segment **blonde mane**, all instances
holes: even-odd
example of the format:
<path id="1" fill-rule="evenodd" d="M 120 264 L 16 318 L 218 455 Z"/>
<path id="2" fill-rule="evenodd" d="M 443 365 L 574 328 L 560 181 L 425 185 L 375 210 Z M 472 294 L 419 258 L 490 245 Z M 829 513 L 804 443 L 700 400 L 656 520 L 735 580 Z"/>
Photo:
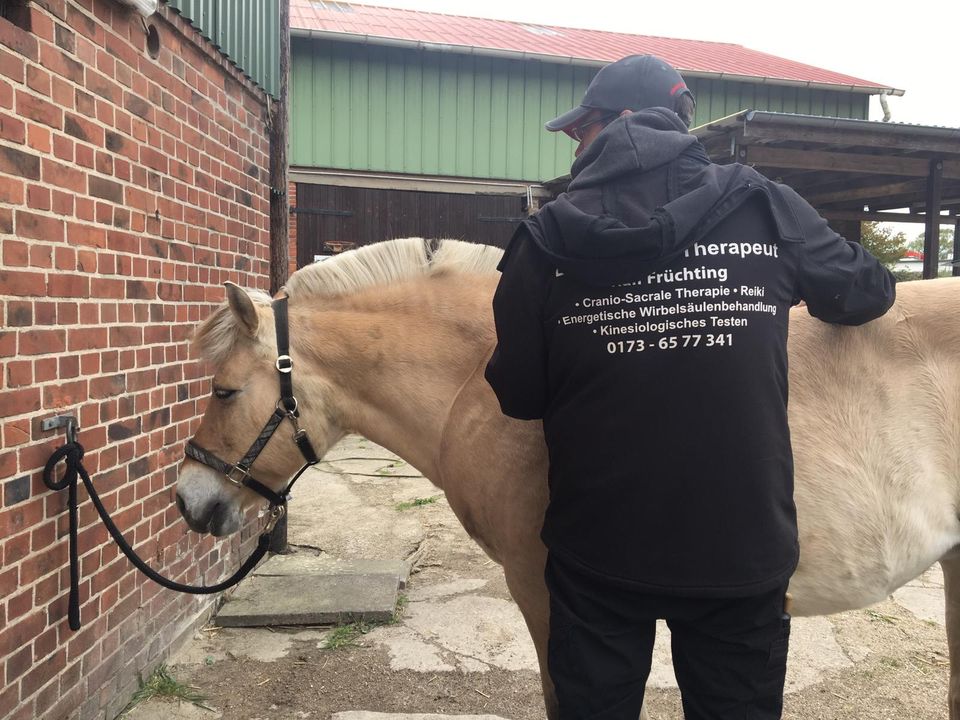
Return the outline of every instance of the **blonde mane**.
<path id="1" fill-rule="evenodd" d="M 446 271 L 460 273 L 493 273 L 504 252 L 499 248 L 455 240 L 430 241 L 419 238 L 405 238 L 368 245 L 333 257 L 328 260 L 307 266 L 294 273 L 285 285 L 286 294 L 292 299 L 299 297 L 326 297 L 346 294 L 377 285 L 388 285 L 418 276 L 435 274 Z"/>
<path id="2" fill-rule="evenodd" d="M 494 272 L 503 254 L 500 248 L 455 240 L 426 240 L 419 238 L 406 238 L 372 244 L 334 256 L 328 260 L 307 266 L 293 273 L 283 288 L 290 299 L 340 296 L 374 286 L 394 284 L 412 278 L 449 272 L 486 274 Z M 218 308 L 197 328 L 193 342 L 195 351 L 202 357 L 218 365 L 229 355 L 237 339 L 238 329 L 234 312 L 225 304 Z M 261 318 L 269 314 L 270 296 L 263 291 L 247 289 L 247 293 L 256 305 L 262 306 Z M 261 338 L 267 346 L 273 345 L 273 322 L 260 322 Z"/>

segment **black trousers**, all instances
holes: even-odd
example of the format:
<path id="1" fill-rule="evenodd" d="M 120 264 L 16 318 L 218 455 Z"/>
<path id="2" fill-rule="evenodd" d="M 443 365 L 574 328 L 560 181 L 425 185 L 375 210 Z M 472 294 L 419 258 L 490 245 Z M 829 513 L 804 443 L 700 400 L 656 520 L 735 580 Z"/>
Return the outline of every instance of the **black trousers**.
<path id="1" fill-rule="evenodd" d="M 548 667 L 557 692 L 561 720 L 636 720 L 642 707 L 646 682 L 651 667 L 656 619 L 665 619 L 671 631 L 673 661 L 686 720 L 780 720 L 791 619 L 784 611 L 785 587 L 757 596 L 731 599 L 695 598 L 642 594 L 621 585 L 603 582 L 550 554 L 545 576 L 550 593 L 551 608 Z"/>

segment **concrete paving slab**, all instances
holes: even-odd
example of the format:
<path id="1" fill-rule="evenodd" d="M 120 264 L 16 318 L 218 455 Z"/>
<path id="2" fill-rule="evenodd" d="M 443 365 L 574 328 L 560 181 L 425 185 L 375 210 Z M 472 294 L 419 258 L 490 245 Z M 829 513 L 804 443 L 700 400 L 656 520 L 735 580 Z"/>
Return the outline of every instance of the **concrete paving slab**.
<path id="1" fill-rule="evenodd" d="M 492 668 L 539 672 L 535 650 L 520 612 L 514 603 L 497 598 L 473 595 L 462 595 L 442 602 L 432 601 L 409 602 L 401 625 L 375 631 L 368 636 L 369 640 L 385 646 L 390 654 L 390 665 L 393 670 L 409 669 L 424 672 L 448 671 L 454 669 L 464 672 L 484 672 Z"/>
<path id="2" fill-rule="evenodd" d="M 213 665 L 224 660 L 240 658 L 263 662 L 273 662 L 288 656 L 298 644 L 309 643 L 318 649 L 323 647 L 332 630 L 303 629 L 287 631 L 278 631 L 272 628 L 249 627 L 237 628 L 209 627 L 196 633 L 192 642 L 186 644 L 170 656 L 169 664 L 179 666 Z"/>
<path id="3" fill-rule="evenodd" d="M 277 555 L 264 562 L 253 572 L 253 576 L 295 576 L 299 577 L 315 575 L 324 576 L 377 576 L 382 575 L 395 578 L 398 585 L 401 589 L 405 588 L 410 572 L 410 565 L 407 561 L 395 560 L 363 559 L 344 559 L 322 555 L 318 556 L 301 553 L 286 555 Z"/>
<path id="4" fill-rule="evenodd" d="M 123 716 L 123 720 L 220 720 L 222 714 L 217 711 L 201 708 L 191 703 L 181 701 L 158 699 L 151 700 L 135 707 Z"/>
<path id="5" fill-rule="evenodd" d="M 945 611 L 944 580 L 941 566 L 937 563 L 919 577 L 894 593 L 893 600 L 900 606 L 906 609 L 919 619 L 945 627 Z"/>
<path id="6" fill-rule="evenodd" d="M 218 625 L 226 627 L 244 627 L 274 625 L 319 625 L 364 620 L 370 622 L 385 622 L 392 618 L 396 607 L 398 586 L 395 575 L 310 575 L 306 576 L 256 576 L 247 579 L 221 609 L 215 619 Z"/>
<path id="7" fill-rule="evenodd" d="M 317 548 L 332 556 L 344 558 L 376 558 L 401 560 L 411 555 L 423 540 L 424 530 L 416 512 L 398 512 L 393 501 L 388 505 L 372 503 L 367 494 L 367 483 L 355 484 L 348 475 L 339 475 L 313 470 L 306 473 L 298 485 L 295 500 L 291 504 L 288 519 L 288 536 L 292 544 Z M 392 488 L 402 480 L 393 478 L 364 478 L 370 485 L 378 488 L 387 483 Z M 421 479 L 420 484 L 429 482 Z"/>

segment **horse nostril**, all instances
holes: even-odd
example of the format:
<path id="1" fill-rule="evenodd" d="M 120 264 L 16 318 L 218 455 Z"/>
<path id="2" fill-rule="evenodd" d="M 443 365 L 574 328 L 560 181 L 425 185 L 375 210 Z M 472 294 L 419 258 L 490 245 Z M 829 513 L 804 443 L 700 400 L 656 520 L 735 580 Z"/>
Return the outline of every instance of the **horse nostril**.
<path id="1" fill-rule="evenodd" d="M 176 496 L 176 503 L 179 511 L 182 517 L 187 517 L 186 508 L 185 503 L 182 497 L 178 493 Z"/>

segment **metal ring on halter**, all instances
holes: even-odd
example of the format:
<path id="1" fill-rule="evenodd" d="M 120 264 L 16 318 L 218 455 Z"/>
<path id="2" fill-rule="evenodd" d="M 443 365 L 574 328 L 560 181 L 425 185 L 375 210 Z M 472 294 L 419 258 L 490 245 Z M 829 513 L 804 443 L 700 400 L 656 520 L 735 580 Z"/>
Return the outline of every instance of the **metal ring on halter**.
<path id="1" fill-rule="evenodd" d="M 278 371 L 287 374 L 292 373 L 293 365 L 293 360 L 291 356 L 287 355 L 279 355 L 275 364 Z"/>
<path id="2" fill-rule="evenodd" d="M 293 401 L 293 407 L 288 409 L 284 403 L 284 398 L 279 399 L 276 404 L 276 409 L 287 414 L 289 416 L 295 416 L 298 411 L 298 402 L 296 396 L 292 396 L 286 399 Z"/>
<path id="3" fill-rule="evenodd" d="M 278 505 L 273 507 L 270 511 L 268 520 L 264 527 L 264 532 L 267 533 L 272 532 L 276 524 L 285 513 L 285 507 L 282 505 Z"/>
<path id="4" fill-rule="evenodd" d="M 250 477 L 250 473 L 248 468 L 241 464 L 237 464 L 232 467 L 229 472 L 225 474 L 226 479 L 233 484 L 239 487 L 244 487 L 246 479 Z M 233 476 L 235 472 L 241 473 L 239 479 Z"/>

